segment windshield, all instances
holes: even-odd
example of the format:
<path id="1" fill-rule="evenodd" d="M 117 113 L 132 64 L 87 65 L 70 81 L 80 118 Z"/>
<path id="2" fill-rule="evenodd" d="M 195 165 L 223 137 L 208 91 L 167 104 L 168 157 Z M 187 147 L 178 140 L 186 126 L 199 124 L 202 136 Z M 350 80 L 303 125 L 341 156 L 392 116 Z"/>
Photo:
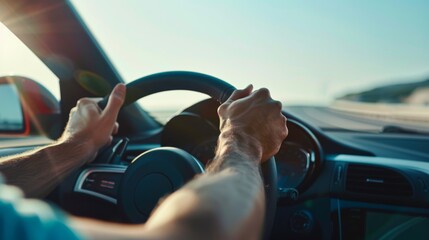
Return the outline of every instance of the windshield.
<path id="1" fill-rule="evenodd" d="M 428 125 L 429 87 L 429 39 L 428 15 L 429 1 L 313 1 L 309 4 L 305 1 L 232 1 L 228 0 L 216 1 L 195 0 L 191 1 L 97 1 L 73 0 L 72 4 L 126 82 L 157 72 L 176 70 L 186 70 L 207 73 L 229 82 L 237 87 L 244 87 L 251 82 L 256 88 L 268 87 L 274 96 L 288 106 L 296 105 L 329 106 L 333 109 L 381 112 L 378 107 L 373 110 L 372 105 L 385 105 L 406 106 L 402 110 L 408 119 L 418 119 L 420 124 Z M 162 109 L 185 101 L 190 104 L 198 100 L 200 95 L 179 95 L 168 102 L 160 98 L 147 98 L 142 104 L 149 108 L 153 106 Z M 399 111 L 387 109 L 391 112 Z"/>

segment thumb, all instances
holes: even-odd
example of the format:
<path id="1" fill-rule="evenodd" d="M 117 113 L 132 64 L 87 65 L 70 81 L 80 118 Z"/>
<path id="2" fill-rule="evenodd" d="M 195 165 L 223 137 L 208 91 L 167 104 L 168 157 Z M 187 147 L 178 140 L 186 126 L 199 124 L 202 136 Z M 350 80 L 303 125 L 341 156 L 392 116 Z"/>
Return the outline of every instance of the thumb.
<path id="1" fill-rule="evenodd" d="M 124 84 L 119 84 L 115 86 L 115 87 L 112 91 L 109 97 L 108 102 L 103 112 L 103 115 L 108 118 L 110 118 L 114 121 L 116 121 L 116 119 L 121 107 L 123 104 L 125 100 L 126 90 L 126 88 Z"/>
<path id="2" fill-rule="evenodd" d="M 244 89 L 235 90 L 231 95 L 227 101 L 228 102 L 234 101 L 239 99 L 242 98 L 247 97 L 251 93 L 253 89 L 253 85 L 251 84 L 250 84 Z"/>

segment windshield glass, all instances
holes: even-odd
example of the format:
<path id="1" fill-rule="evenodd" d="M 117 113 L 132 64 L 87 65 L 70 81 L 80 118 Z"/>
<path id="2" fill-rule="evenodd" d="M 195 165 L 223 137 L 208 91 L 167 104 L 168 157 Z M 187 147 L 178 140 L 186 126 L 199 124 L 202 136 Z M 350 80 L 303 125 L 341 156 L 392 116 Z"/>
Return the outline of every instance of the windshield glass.
<path id="1" fill-rule="evenodd" d="M 244 87 L 251 82 L 256 88 L 268 87 L 273 97 L 279 99 L 287 106 L 329 106 L 330 110 L 351 111 L 355 114 L 374 114 L 384 111 L 389 117 L 395 112 L 403 121 L 404 115 L 408 122 L 416 120 L 419 125 L 429 125 L 429 28 L 427 24 L 429 1 L 373 1 L 369 0 L 349 2 L 335 1 L 314 1 L 310 4 L 300 1 L 207 1 L 203 0 L 183 1 L 97 1 L 73 0 L 72 4 L 126 82 L 157 72 L 176 70 L 186 70 L 207 73 L 229 82 L 237 87 Z M 185 102 L 189 105 L 202 97 L 181 93 L 166 102 L 165 96 L 149 98 L 140 103 L 146 108 L 164 109 Z"/>

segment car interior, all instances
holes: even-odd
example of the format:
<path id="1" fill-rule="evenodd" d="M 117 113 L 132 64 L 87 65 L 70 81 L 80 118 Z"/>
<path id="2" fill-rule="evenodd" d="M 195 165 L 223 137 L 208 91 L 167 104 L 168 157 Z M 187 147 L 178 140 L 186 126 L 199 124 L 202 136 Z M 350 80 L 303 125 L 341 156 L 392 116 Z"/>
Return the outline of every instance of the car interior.
<path id="1" fill-rule="evenodd" d="M 387 124 L 378 132 L 340 131 L 318 124 L 318 115 L 305 113 L 305 107 L 296 106 L 290 107 L 286 106 L 283 111 L 288 120 L 289 134 L 278 153 L 261 167 L 264 181 L 267 204 L 263 239 L 429 239 L 429 137 L 427 133 Z M 203 173 L 205 166 L 213 159 L 219 133 L 217 109 L 229 96 L 235 88 L 227 79 L 221 79 L 208 73 L 185 71 L 169 71 L 143 76 L 127 84 L 127 95 L 126 102 L 118 117 L 120 128 L 112 144 L 101 149 L 95 160 L 67 177 L 45 200 L 53 203 L 70 214 L 121 223 L 141 223 L 146 221 L 159 199 L 178 189 L 197 174 Z M 13 76 L 0 78 L 0 91 L 9 84 L 15 84 L 20 96 L 22 117 L 25 126 L 0 132 L 0 157 L 19 153 L 50 143 L 59 137 L 66 124 L 70 111 L 81 97 L 106 97 L 115 85 L 124 81 L 69 1 L 3 0 L 0 4 L 0 21 L 30 49 L 59 78 L 60 100 L 57 104 L 52 94 L 42 86 L 25 77 Z M 138 100 L 152 94 L 171 90 L 186 90 L 199 92 L 208 95 L 207 99 L 197 102 L 178 112 L 165 123 L 161 123 L 137 103 Z M 370 122 L 364 115 L 348 114 L 348 121 Z M 429 120 L 421 120 L 422 129 L 429 129 Z M 340 113 L 333 111 L 325 113 L 333 117 Z M 44 27 L 35 31 L 30 30 L 35 25 Z M 98 104 L 103 107 L 105 99 Z"/>

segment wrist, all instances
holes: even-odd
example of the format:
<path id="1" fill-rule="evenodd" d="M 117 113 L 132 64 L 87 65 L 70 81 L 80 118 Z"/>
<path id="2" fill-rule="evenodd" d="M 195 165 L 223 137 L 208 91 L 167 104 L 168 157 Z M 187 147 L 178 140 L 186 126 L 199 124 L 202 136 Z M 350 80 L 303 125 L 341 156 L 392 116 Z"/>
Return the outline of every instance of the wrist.
<path id="1" fill-rule="evenodd" d="M 69 160 L 72 161 L 81 166 L 91 161 L 95 158 L 98 149 L 96 149 L 92 143 L 87 141 L 83 141 L 76 137 L 67 136 L 63 136 L 57 141 L 56 145 L 60 147 L 64 151 L 65 155 L 72 156 L 74 158 Z"/>
<path id="2" fill-rule="evenodd" d="M 229 129 L 221 132 L 218 141 L 218 149 L 217 154 L 227 154 L 231 152 L 239 153 L 242 155 L 244 155 L 253 162 L 259 163 L 261 159 L 263 151 L 262 147 L 259 141 L 254 137 L 250 135 L 245 133 L 239 129 Z"/>
<path id="3" fill-rule="evenodd" d="M 231 169 L 249 171 L 253 169 L 257 171 L 259 164 L 261 160 L 262 152 L 262 148 L 257 140 L 252 137 L 247 135 L 240 131 L 226 130 L 228 131 L 222 131 L 219 137 L 217 149 L 215 158 L 213 162 L 208 169 L 209 172 L 216 172 L 221 171 L 225 169 Z"/>

